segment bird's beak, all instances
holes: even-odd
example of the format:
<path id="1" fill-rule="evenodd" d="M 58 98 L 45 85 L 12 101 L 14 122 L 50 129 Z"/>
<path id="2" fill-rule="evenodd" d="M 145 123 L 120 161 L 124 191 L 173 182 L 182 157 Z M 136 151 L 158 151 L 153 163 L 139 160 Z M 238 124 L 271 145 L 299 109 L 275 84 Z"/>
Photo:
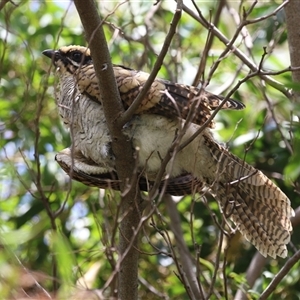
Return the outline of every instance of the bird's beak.
<path id="1" fill-rule="evenodd" d="M 51 49 L 47 49 L 49 50 L 45 50 L 41 53 L 48 57 L 52 59 L 55 59 L 56 53 L 56 51 Z"/>
<path id="2" fill-rule="evenodd" d="M 56 63 L 61 57 L 60 52 L 57 50 L 47 49 L 49 50 L 45 50 L 41 53 L 44 55 L 48 57 L 52 60 L 52 62 L 56 67 Z"/>

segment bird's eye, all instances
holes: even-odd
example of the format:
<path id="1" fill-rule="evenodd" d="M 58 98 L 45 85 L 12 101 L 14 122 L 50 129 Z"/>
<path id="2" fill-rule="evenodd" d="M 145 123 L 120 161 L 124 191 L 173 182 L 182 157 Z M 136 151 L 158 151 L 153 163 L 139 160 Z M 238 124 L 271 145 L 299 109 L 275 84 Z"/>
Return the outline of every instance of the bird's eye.
<path id="1" fill-rule="evenodd" d="M 76 52 L 78 51 L 74 52 L 71 54 L 71 59 L 79 63 L 80 62 L 82 61 L 82 53 L 80 52 Z"/>

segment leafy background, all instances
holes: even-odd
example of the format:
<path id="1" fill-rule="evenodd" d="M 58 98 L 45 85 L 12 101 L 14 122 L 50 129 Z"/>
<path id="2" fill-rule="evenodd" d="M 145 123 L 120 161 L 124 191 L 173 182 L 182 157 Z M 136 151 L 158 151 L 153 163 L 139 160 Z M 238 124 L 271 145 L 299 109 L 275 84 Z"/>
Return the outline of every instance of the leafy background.
<path id="1" fill-rule="evenodd" d="M 89 188 L 78 182 L 71 182 L 54 160 L 55 153 L 70 145 L 69 134 L 63 127 L 59 118 L 53 96 L 56 80 L 48 60 L 40 54 L 43 50 L 71 44 L 86 45 L 81 24 L 72 1 L 19 1 L 14 4 L 9 2 L 0 12 L 0 74 L 1 78 L 0 99 L 0 245 L 0 299 L 17 299 L 25 290 L 28 296 L 50 292 L 51 298 L 58 289 L 61 296 L 68 290 L 78 288 L 101 288 L 112 273 L 115 253 L 108 250 L 118 245 L 114 218 L 118 205 L 119 196 L 117 192 Z M 231 151 L 271 177 L 289 197 L 294 208 L 299 206 L 300 141 L 298 120 L 295 116 L 299 115 L 299 104 L 294 103 L 279 91 L 267 84 L 257 76 L 243 83 L 233 97 L 247 105 L 246 110 L 235 112 L 222 112 L 218 114 L 214 135 L 220 142 L 227 143 Z M 175 9 L 175 3 L 168 0 L 154 7 L 152 2 L 124 2 L 104 2 L 99 5 L 101 14 L 106 17 L 105 30 L 113 62 L 150 72 L 162 45 Z M 141 299 L 188 299 L 185 288 L 176 275 L 178 271 L 172 259 L 156 250 L 167 251 L 174 240 L 166 207 L 162 202 L 158 212 L 144 227 L 141 240 L 140 275 L 139 295 Z M 201 282 L 205 288 L 210 287 L 214 273 L 218 267 L 215 261 L 220 231 L 214 222 L 208 209 L 198 196 L 181 199 L 176 199 L 185 241 L 192 255 L 196 257 L 200 245 Z M 263 67 L 268 70 L 281 71 L 290 65 L 284 14 L 281 10 L 277 15 L 246 27 L 246 35 L 237 39 L 235 45 L 258 65 L 266 48 Z M 207 30 L 184 12 L 177 32 L 159 75 L 164 78 L 187 84 L 193 83 L 208 35 Z M 245 280 L 245 272 L 255 252 L 254 248 L 243 239 L 233 237 L 226 252 L 227 265 L 218 271 L 213 289 L 213 299 L 222 299 L 226 285 L 229 295 L 234 295 Z M 231 52 L 223 59 L 211 79 L 207 76 L 225 46 L 215 38 L 207 58 L 204 79 L 210 79 L 208 90 L 225 95 L 240 80 L 247 76 L 249 69 Z M 237 28 L 235 18 L 242 15 L 242 6 L 249 9 L 251 2 L 229 1 L 220 18 L 218 27 L 226 36 L 231 37 Z M 273 296 L 288 299 L 300 299 L 299 268 L 298 262 L 281 282 Z M 280 260 L 269 260 L 249 294 L 254 298 L 258 297 L 286 261 Z M 281 1 L 265 1 L 256 5 L 251 14 L 251 19 L 259 18 L 275 10 Z M 207 19 L 214 18 L 219 1 L 198 2 L 198 7 Z M 291 73 L 283 72 L 273 78 L 290 88 L 298 89 L 298 85 L 291 85 Z M 210 197 L 207 204 L 220 220 L 220 212 L 216 202 Z M 296 248 L 300 241 L 299 228 L 295 226 L 292 241 Z M 44 289 L 32 289 L 35 280 L 40 282 Z M 163 238 L 162 231 L 170 237 L 169 243 Z M 289 153 L 288 144 L 294 149 L 294 154 Z M 220 266 L 226 259 L 221 255 Z M 294 247 L 288 247 L 291 254 Z"/>

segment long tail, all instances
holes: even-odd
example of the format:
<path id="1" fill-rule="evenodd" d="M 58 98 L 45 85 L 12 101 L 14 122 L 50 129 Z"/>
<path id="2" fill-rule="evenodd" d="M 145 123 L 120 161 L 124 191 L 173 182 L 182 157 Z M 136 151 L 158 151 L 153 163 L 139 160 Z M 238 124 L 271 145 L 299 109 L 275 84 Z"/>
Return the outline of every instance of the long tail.
<path id="1" fill-rule="evenodd" d="M 209 182 L 212 192 L 221 204 L 225 214 L 229 215 L 243 235 L 249 241 L 265 256 L 269 255 L 274 258 L 277 256 L 283 257 L 287 257 L 287 250 L 286 245 L 290 240 L 290 232 L 292 228 L 290 217 L 294 215 L 294 212 L 287 197 L 276 185 L 261 172 L 257 170 L 229 152 L 215 142 L 209 137 L 204 136 L 204 143 L 208 148 L 211 156 L 217 163 L 217 175 L 212 182 Z"/>

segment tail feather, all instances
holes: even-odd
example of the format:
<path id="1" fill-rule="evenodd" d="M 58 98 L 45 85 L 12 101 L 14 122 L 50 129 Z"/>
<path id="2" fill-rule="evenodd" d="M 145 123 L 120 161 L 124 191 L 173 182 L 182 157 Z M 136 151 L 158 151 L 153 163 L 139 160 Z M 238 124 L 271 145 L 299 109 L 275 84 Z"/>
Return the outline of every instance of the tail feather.
<path id="1" fill-rule="evenodd" d="M 276 259 L 276 255 L 282 257 L 286 257 L 287 251 L 285 244 L 289 242 L 290 236 L 289 232 L 283 228 L 281 228 L 274 224 L 273 226 L 268 226 L 268 222 L 262 223 L 257 217 L 255 212 L 249 208 L 245 202 L 241 202 L 233 213 L 232 218 L 235 223 L 238 224 L 238 228 L 247 239 L 260 251 L 262 255 L 266 256 L 268 255 Z M 278 230 L 273 230 L 278 227 Z"/>
<path id="2" fill-rule="evenodd" d="M 262 173 L 235 156 L 219 145 L 209 137 L 204 136 L 205 143 L 208 147 L 210 153 L 217 165 L 216 178 L 209 183 L 211 187 L 212 192 L 220 202 L 226 214 L 229 215 L 243 235 L 248 240 L 265 256 L 268 255 L 275 258 L 276 256 L 287 257 L 287 250 L 286 245 L 290 240 L 290 232 L 292 229 L 290 218 L 294 213 L 289 200 L 285 194 L 269 179 Z"/>
<path id="3" fill-rule="evenodd" d="M 237 225 L 239 230 L 241 231 L 245 238 L 249 240 L 264 256 L 268 255 L 275 258 L 277 256 L 286 256 L 287 253 L 285 244 L 289 243 L 290 237 L 290 230 L 284 227 L 278 218 L 276 211 L 272 210 L 259 199 L 249 197 L 240 186 L 238 190 L 234 187 L 230 190 L 226 189 L 218 189 L 216 196 L 220 201 L 223 207 L 227 209 L 227 211 L 225 211 Z"/>

